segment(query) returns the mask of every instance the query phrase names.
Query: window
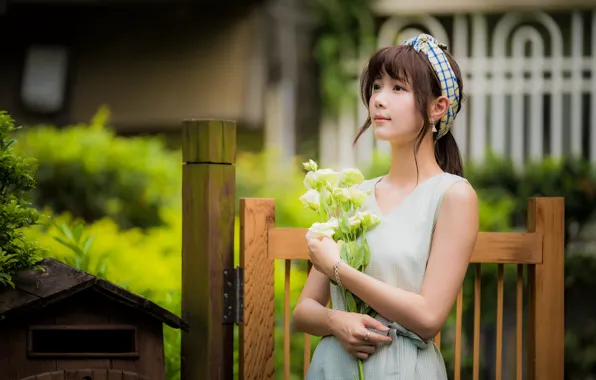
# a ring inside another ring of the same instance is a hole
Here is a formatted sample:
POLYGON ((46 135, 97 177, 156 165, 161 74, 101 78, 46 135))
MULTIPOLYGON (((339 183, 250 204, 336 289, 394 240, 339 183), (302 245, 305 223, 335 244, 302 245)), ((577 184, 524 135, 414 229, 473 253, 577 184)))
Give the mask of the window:
POLYGON ((21 91, 22 101, 28 110, 39 113, 54 113, 60 111, 63 107, 66 88, 68 56, 68 51, 66 47, 62 46, 49 46, 39 45, 30 47, 26 56, 21 91))
POLYGON ((123 325, 48 325, 46 326, 31 326, 29 330, 28 349, 28 356, 79 357, 138 357, 136 326, 123 325))

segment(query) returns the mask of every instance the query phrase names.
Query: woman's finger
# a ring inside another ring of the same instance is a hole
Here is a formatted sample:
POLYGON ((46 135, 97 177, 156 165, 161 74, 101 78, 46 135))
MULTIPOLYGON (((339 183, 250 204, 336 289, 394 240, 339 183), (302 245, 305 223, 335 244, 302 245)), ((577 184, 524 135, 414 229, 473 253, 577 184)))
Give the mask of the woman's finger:
POLYGON ((387 343, 392 341, 392 338, 389 336, 376 333, 369 330, 365 330, 365 331, 361 333, 358 337, 360 339, 364 342, 367 343, 371 344, 382 343, 387 343))
POLYGON ((368 345, 364 344, 366 345, 359 345, 355 346, 353 350, 357 352, 361 352, 371 354, 375 352, 376 350, 376 346, 374 345, 368 345))
POLYGON ((369 356, 369 354, 361 352, 357 352, 355 356, 360 359, 364 360, 368 358, 369 356))

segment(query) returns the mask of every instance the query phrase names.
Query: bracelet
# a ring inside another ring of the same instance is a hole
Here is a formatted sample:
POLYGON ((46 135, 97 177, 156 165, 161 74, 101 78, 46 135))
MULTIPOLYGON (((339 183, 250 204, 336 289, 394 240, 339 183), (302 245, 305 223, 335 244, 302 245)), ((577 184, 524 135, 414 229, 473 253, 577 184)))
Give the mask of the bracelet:
POLYGON ((343 260, 338 260, 340 261, 336 262, 333 268, 336 282, 339 287, 343 288, 343 283, 342 285, 341 280, 339 274, 339 268, 340 264, 344 262, 343 260))

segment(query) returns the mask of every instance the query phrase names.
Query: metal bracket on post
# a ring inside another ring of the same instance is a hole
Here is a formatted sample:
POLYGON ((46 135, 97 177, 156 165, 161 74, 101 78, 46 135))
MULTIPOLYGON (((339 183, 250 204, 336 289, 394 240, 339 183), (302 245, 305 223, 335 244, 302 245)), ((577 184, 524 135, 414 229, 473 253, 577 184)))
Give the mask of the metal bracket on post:
POLYGON ((232 269, 224 269, 223 276, 223 324, 235 324, 239 325, 243 324, 243 309, 244 287, 244 277, 243 268, 239 267, 232 269))

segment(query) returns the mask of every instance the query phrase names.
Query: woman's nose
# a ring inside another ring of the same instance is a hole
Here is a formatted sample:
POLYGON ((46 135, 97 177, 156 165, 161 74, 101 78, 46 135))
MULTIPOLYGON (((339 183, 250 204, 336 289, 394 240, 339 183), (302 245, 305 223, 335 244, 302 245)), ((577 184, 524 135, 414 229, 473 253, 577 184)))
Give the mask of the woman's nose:
POLYGON ((377 108, 384 108, 386 104, 385 101, 384 96, 382 92, 379 92, 375 98, 374 101, 374 106, 377 108))

